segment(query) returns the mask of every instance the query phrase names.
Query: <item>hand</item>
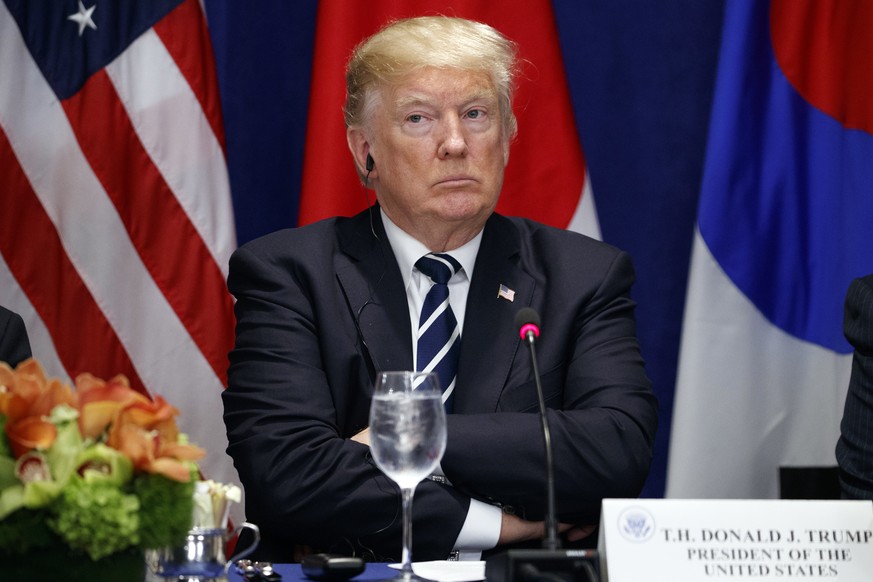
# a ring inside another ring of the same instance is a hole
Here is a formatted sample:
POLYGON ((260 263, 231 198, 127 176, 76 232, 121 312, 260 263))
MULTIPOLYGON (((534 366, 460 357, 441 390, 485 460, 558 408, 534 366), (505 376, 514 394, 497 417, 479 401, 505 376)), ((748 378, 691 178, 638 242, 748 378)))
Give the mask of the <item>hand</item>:
POLYGON ((597 526, 595 525, 575 525, 565 530, 561 530, 565 535, 567 541, 573 542, 578 541, 587 537, 596 530, 597 526))
POLYGON ((370 432, 368 427, 353 436, 350 440, 369 446, 370 444, 370 432))
POLYGON ((501 529, 498 541, 498 545, 503 545, 543 538, 545 533, 544 522, 542 521, 535 522, 524 520, 512 514, 502 513, 502 520, 501 529))
MULTIPOLYGON (((503 513, 502 522, 498 545, 503 545, 545 538, 545 521, 526 521, 512 514, 503 513)), ((565 523, 558 523, 558 532, 566 535, 567 541, 578 541, 588 536, 596 529, 596 525, 577 525, 565 523)))

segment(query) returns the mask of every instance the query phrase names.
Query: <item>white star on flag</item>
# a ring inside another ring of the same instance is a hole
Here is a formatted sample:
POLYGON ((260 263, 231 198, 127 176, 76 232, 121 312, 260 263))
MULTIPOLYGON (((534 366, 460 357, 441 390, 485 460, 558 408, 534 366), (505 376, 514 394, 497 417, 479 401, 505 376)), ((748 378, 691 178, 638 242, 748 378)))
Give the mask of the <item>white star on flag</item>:
POLYGON ((96 4, 91 7, 86 9, 81 0, 78 2, 79 10, 77 13, 68 16, 68 20, 78 23, 79 27, 79 31, 78 33, 80 37, 83 35, 85 28, 89 27, 97 31, 97 27, 92 19, 92 15, 96 8, 96 4))

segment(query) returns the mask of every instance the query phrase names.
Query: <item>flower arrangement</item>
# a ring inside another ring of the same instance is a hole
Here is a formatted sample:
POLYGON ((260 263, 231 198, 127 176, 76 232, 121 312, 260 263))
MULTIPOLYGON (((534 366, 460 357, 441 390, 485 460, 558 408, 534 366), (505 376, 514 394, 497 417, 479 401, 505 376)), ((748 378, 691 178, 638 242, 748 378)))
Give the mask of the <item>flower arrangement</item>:
POLYGON ((88 374, 79 375, 74 381, 75 389, 57 379, 48 379, 38 361, 30 358, 13 369, 0 361, 0 554, 20 554, 62 546, 67 554, 86 556, 95 561, 127 550, 136 550, 142 562, 142 549, 182 544, 191 525, 197 463, 205 451, 188 443, 174 421, 179 412, 158 395, 153 400, 131 388, 124 375, 105 381, 88 374))

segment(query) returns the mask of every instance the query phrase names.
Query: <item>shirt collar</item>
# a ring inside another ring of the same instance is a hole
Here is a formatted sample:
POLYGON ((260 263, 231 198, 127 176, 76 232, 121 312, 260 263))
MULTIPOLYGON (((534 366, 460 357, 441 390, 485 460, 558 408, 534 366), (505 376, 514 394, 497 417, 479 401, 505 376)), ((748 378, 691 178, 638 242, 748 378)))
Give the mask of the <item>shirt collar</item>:
MULTIPOLYGON (((380 207, 381 215, 385 232, 397 260, 403 279, 404 287, 408 286, 415 262, 424 255, 431 252, 426 246, 392 222, 380 207)), ((477 254, 481 243, 483 231, 480 231, 476 236, 464 245, 447 253, 460 263, 468 280, 472 279, 473 270, 477 254)))

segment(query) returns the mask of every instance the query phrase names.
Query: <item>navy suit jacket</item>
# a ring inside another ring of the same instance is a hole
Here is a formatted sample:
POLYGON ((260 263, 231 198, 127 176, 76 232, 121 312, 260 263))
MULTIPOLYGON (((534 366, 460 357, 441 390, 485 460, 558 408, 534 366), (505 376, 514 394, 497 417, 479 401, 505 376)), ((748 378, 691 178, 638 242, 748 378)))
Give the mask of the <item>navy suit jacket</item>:
POLYGON ((23 320, 19 315, 5 308, 0 305, 0 361, 7 362, 13 369, 21 362, 31 357, 31 349, 23 320))
MULTIPOLYGON (((514 316, 525 305, 540 312, 543 330, 536 346, 554 446, 557 508, 561 522, 596 523, 602 498, 638 496, 650 465, 658 408, 640 354, 629 292, 635 275, 627 254, 585 236, 525 220, 492 215, 485 227, 470 286, 452 414, 448 418, 448 443, 441 465, 452 486, 427 480, 417 487, 413 506, 415 559, 446 559, 465 520, 471 496, 498 503, 528 519, 542 519, 545 507, 544 450, 529 354, 515 330, 514 316), (497 296, 501 284, 515 291, 514 302, 497 296)), ((236 345, 230 356, 229 385, 223 396, 231 455, 246 491, 246 518, 262 527, 262 557, 288 560, 294 543, 381 560, 399 560, 401 522, 398 488, 377 469, 366 446, 347 439, 366 427, 374 371, 413 369, 410 320, 402 278, 376 208, 351 218, 337 218, 265 236, 238 249, 230 260, 229 288, 236 298, 236 345)))
POLYGON ((846 297, 844 316, 844 335, 854 347, 852 370, 841 426, 841 435, 837 444, 836 451, 843 497, 851 499, 873 499, 873 274, 852 281, 846 297))

